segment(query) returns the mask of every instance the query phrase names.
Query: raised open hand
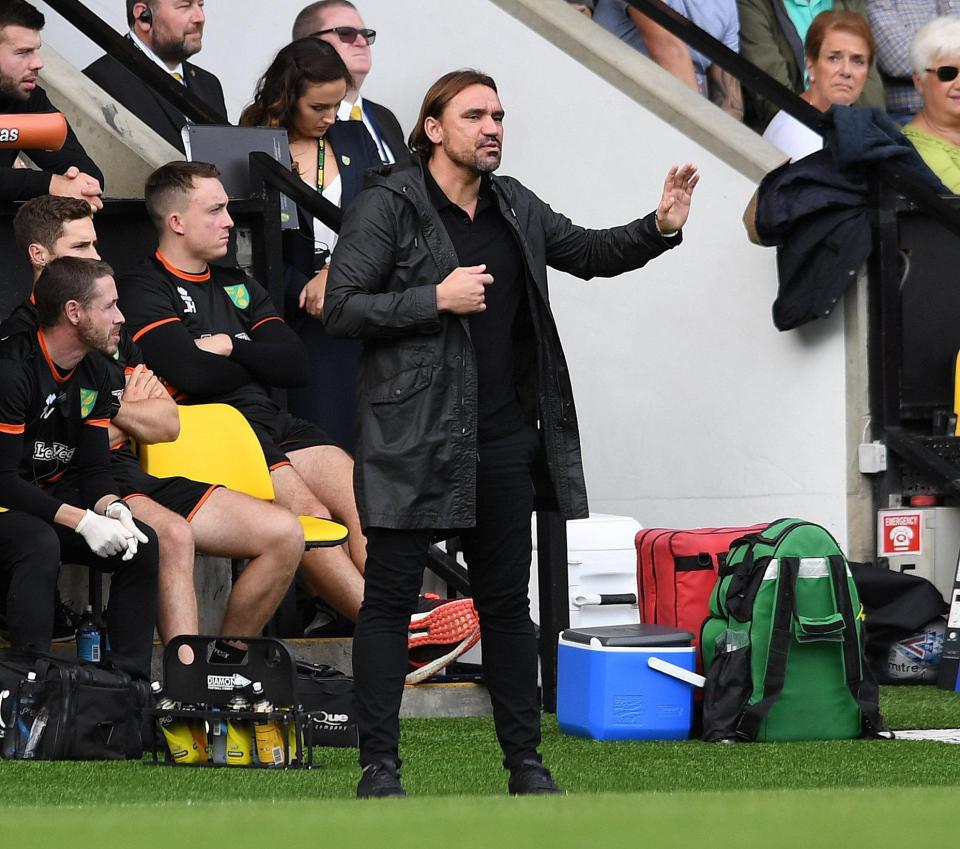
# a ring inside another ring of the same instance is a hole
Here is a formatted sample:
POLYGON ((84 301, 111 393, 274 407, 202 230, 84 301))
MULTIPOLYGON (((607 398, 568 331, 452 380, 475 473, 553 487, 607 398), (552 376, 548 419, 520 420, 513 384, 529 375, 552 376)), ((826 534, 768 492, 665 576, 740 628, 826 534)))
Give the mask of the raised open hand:
POLYGON ((699 180, 699 174, 694 164, 688 163, 681 167, 673 166, 669 170, 664 183, 663 193, 656 212, 657 224, 662 234, 669 235, 682 228, 688 218, 693 191, 699 180))

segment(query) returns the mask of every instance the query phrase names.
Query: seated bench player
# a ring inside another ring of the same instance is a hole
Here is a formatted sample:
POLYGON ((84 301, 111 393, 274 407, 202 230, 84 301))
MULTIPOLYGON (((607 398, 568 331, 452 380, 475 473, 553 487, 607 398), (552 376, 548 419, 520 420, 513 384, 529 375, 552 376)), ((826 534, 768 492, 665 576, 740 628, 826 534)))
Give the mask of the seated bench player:
MULTIPOLYGON (((120 404, 110 424, 111 470, 121 492, 136 517, 150 524, 158 533, 160 548, 158 630, 164 643, 180 634, 197 634, 199 625, 194 582, 195 552, 249 561, 231 590, 220 632, 226 635, 258 635, 283 597, 297 567, 303 548, 303 531, 295 516, 281 507, 223 488, 179 477, 160 479, 143 473, 130 447, 129 437, 146 444, 176 438, 179 422, 176 404, 151 371, 143 365, 141 352, 123 328, 118 353, 104 358, 112 392, 120 404)), ((89 205, 71 198, 42 196, 23 204, 13 223, 18 244, 27 254, 36 280, 48 264, 62 256, 98 257, 97 238, 89 205)), ((214 659, 227 660, 236 656, 233 644, 222 641, 214 648, 214 659)), ((12 320, 33 313, 29 301, 19 307, 12 320)))
POLYGON ((102 355, 117 352, 122 324, 111 267, 100 261, 66 258, 50 264, 41 276, 35 290, 36 320, 0 341, 0 499, 17 525, 19 537, 30 542, 41 568, 25 560, 14 561, 11 584, 16 590, 7 611, 9 626, 21 643, 40 649, 48 648, 53 626, 53 609, 59 563, 64 559, 113 575, 106 620, 112 654, 130 673, 149 676, 156 609, 158 546, 155 531, 134 519, 110 473, 108 427, 115 408, 102 355))
POLYGON ((280 318, 265 289, 239 269, 209 264, 225 256, 233 222, 227 210, 227 197, 213 165, 177 161, 162 166, 147 179, 144 202, 159 234, 158 252, 121 277, 119 287, 133 337, 149 365, 181 403, 220 402, 230 404, 243 413, 258 436, 271 471, 277 502, 296 514, 335 519, 348 527, 351 536, 345 545, 303 552, 300 573, 309 590, 351 621, 356 619, 362 597, 365 542, 360 529, 352 488, 353 461, 316 426, 284 413, 269 394, 272 387, 287 387, 305 382, 307 363, 301 341, 280 318))

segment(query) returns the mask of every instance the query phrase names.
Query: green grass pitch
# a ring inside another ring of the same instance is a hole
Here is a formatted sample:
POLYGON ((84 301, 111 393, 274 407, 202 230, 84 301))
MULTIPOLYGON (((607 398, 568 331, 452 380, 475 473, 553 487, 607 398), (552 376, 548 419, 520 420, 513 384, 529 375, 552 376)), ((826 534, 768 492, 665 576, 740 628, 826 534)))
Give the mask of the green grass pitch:
MULTIPOLYGON (((854 741, 723 746, 697 742, 603 743, 563 735, 550 716, 544 718, 544 758, 569 795, 561 798, 508 799, 490 719, 406 720, 403 724, 404 783, 411 795, 407 800, 359 801, 352 798, 358 773, 355 750, 316 750, 323 766, 309 772, 151 767, 138 763, 0 763, 0 834, 6 847, 34 848, 79 846, 181 849, 314 846, 326 849, 432 847, 578 847, 604 849, 620 847, 805 847, 824 841, 906 849, 955 841, 960 745, 908 741, 854 741)), ((891 727, 960 727, 960 695, 926 687, 884 688, 882 707, 891 727)))

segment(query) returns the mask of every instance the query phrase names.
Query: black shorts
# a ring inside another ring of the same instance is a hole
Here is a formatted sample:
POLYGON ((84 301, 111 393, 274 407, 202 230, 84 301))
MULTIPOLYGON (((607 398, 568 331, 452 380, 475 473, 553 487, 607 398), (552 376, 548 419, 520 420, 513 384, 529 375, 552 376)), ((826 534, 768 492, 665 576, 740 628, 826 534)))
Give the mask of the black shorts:
POLYGON ((149 475, 141 469, 136 458, 128 449, 124 448, 111 452, 111 472, 120 490, 119 495, 125 499, 140 496, 146 496, 166 508, 190 521, 210 495, 219 486, 195 481, 184 477, 157 478, 149 475))
POLYGON ((318 426, 310 422, 293 416, 287 412, 281 412, 269 421, 248 420, 260 443, 268 465, 271 471, 281 466, 290 464, 287 454, 292 451, 319 446, 337 446, 336 442, 318 426))

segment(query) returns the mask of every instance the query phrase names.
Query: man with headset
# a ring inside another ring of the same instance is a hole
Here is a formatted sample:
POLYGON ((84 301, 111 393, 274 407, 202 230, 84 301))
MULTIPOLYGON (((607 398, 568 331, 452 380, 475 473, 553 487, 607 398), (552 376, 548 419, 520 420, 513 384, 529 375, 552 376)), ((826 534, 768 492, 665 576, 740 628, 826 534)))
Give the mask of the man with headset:
MULTIPOLYGON (((202 0, 126 0, 127 18, 130 29, 126 37, 151 61, 163 69, 226 120, 226 110, 222 87, 217 77, 186 60, 201 51, 205 14, 202 0)), ((109 53, 85 68, 84 73, 112 97, 128 109, 178 150, 184 151, 181 131, 187 120, 183 114, 109 53)))

